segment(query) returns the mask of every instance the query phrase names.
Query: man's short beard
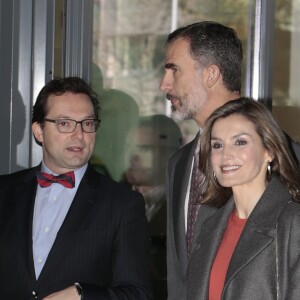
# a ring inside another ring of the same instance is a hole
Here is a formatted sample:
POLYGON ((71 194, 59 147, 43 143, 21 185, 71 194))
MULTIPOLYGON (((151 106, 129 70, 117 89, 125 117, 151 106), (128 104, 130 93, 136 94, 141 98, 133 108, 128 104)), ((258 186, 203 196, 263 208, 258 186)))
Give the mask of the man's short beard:
POLYGON ((193 119, 193 117, 191 113, 187 112, 183 112, 178 110, 175 110, 171 112, 171 117, 176 121, 180 121, 189 120, 193 119))
POLYGON ((189 103, 189 105, 186 105, 186 100, 184 103, 182 100, 180 101, 181 105, 179 108, 180 109, 173 109, 172 107, 171 117, 176 121, 181 121, 194 119, 194 118, 198 111, 201 107, 197 105, 193 104, 192 107, 189 103), (185 104, 182 104, 183 103, 185 104))

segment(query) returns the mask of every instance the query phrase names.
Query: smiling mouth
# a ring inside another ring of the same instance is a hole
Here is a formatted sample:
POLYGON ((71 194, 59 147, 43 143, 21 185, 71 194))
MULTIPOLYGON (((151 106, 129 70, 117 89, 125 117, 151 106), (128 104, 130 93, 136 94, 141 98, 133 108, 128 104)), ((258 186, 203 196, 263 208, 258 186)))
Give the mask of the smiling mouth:
POLYGON ((231 165, 233 166, 225 166, 221 167, 222 172, 226 172, 239 169, 241 166, 235 165, 231 165))

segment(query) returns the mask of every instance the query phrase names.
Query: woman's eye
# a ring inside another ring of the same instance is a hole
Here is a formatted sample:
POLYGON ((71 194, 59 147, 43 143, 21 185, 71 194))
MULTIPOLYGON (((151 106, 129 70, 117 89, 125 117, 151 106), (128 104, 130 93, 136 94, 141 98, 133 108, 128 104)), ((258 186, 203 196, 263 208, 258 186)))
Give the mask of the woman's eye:
POLYGON ((214 142, 213 144, 212 142, 212 147, 213 149, 217 149, 222 148, 222 144, 220 143, 214 142))
POLYGON ((236 143, 236 145, 244 145, 248 143, 244 140, 237 140, 236 143))

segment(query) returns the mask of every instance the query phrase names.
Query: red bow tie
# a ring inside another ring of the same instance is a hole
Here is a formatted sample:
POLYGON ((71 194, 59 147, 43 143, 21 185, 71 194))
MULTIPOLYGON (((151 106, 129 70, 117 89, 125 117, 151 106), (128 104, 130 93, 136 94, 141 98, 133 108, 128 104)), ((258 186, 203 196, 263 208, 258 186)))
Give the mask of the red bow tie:
POLYGON ((58 183, 62 185, 67 188, 73 188, 75 185, 75 176, 73 171, 67 173, 56 176, 54 175, 42 172, 37 172, 37 180, 40 186, 43 188, 50 186, 53 183, 58 183))

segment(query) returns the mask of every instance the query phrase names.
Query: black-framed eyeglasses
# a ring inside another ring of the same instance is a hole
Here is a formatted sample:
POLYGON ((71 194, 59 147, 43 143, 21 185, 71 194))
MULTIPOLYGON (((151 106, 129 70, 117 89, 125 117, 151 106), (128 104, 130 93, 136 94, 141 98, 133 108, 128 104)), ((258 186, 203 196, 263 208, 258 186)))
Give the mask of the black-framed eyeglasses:
POLYGON ((74 132, 77 125, 78 124, 80 124, 82 129, 85 133, 92 133, 96 132, 99 127, 101 120, 97 119, 85 119, 81 121, 77 121, 72 119, 59 119, 53 120, 55 119, 49 119, 45 118, 44 121, 55 123, 59 132, 62 133, 70 133, 74 132))

